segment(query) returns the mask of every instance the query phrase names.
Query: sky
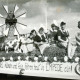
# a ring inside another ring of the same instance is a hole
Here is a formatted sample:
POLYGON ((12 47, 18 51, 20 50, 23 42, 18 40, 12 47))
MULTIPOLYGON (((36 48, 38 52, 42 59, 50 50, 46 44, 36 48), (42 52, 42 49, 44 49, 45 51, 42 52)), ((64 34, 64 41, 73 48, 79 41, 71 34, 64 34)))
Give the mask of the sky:
MULTIPOLYGON (((5 17, 6 17, 6 13, 3 8, 2 5, 8 5, 9 9, 10 10, 8 11, 13 10, 15 3, 19 8, 19 10, 15 12, 15 16, 17 16, 23 13, 24 12, 26 12, 26 17, 24 18, 18 18, 18 22, 20 22, 28 26, 26 27, 25 27, 19 24, 16 24, 17 27, 20 33, 26 33, 30 32, 31 29, 36 29, 37 31, 40 27, 44 27, 46 31, 46 28, 50 29, 51 25, 51 24, 55 22, 57 26, 58 25, 59 26, 61 21, 62 21, 66 22, 67 26, 66 24, 67 27, 65 28, 69 29, 70 33, 70 36, 73 37, 74 37, 79 30, 77 27, 77 24, 80 19, 80 0, 0 0, 0 14, 1 14, 5 17), (73 34, 74 32, 74 36, 73 34)), ((1 18, 0 19, 0 24, 4 24, 5 22, 5 20, 1 18)))

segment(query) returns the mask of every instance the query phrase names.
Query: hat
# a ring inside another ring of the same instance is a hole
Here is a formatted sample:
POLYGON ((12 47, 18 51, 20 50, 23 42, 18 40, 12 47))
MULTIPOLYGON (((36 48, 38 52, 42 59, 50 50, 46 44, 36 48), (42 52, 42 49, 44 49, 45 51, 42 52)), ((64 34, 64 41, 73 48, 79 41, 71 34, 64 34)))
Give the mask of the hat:
POLYGON ((42 31, 44 31, 44 28, 41 27, 39 30, 39 32, 42 31))
POLYGON ((51 24, 51 27, 56 27, 56 25, 55 24, 51 24))
POLYGON ((77 22, 80 23, 80 21, 77 22))
POLYGON ((66 23, 65 22, 61 22, 60 26, 66 25, 66 23))

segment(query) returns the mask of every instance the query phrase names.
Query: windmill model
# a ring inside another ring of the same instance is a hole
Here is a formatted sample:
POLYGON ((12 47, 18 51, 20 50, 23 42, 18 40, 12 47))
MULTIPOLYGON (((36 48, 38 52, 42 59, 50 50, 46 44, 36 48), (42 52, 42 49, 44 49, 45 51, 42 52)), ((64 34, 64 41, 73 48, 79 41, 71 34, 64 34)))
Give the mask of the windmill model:
POLYGON ((0 14, 0 17, 5 19, 5 24, 4 24, 0 26, 1 27, 5 25, 6 25, 6 28, 10 29, 8 30, 8 34, 6 38, 7 41, 13 41, 11 40, 15 39, 15 38, 14 34, 15 28, 18 33, 20 36, 20 34, 16 26, 16 24, 20 24, 24 26, 28 26, 26 25, 25 25, 17 21, 17 17, 18 18, 22 16, 26 15, 26 12, 25 12, 20 15, 16 17, 15 16, 15 12, 20 8, 16 5, 14 6, 14 10, 9 12, 8 11, 8 6, 4 6, 2 5, 5 11, 6 11, 7 17, 6 18, 4 17, 0 14))

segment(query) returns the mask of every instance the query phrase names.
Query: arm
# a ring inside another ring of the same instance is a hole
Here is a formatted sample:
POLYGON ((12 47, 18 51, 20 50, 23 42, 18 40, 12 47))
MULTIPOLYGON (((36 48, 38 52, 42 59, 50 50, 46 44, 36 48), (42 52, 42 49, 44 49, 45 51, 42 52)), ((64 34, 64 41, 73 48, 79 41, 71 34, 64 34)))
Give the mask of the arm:
POLYGON ((69 42, 70 38, 71 38, 69 34, 69 31, 67 29, 67 38, 66 42, 70 43, 69 42))
POLYGON ((28 38, 25 42, 26 44, 30 44, 33 43, 33 40, 32 40, 28 38))
POLYGON ((66 42, 62 39, 61 38, 61 31, 59 29, 58 34, 58 41, 62 42, 66 42))
POLYGON ((48 35, 49 34, 45 33, 46 38, 45 39, 46 43, 48 43, 48 35))
POLYGON ((61 36, 58 36, 58 40, 61 42, 65 42, 65 41, 61 39, 61 36))
POLYGON ((40 45, 44 43, 42 42, 38 42, 34 41, 34 44, 40 45))

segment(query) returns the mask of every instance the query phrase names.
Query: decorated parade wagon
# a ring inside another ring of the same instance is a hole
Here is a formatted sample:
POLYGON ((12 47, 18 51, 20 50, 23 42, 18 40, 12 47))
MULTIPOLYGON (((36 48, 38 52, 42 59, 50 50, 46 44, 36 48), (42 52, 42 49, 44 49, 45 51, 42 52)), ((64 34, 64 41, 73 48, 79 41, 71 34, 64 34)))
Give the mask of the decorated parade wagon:
MULTIPOLYGON (((4 49, 6 45, 8 47, 6 48, 7 50, 9 45, 14 40, 12 39, 16 39, 16 35, 15 37, 14 32, 16 30, 18 34, 18 38, 21 35, 16 26, 16 24, 20 24, 27 27, 27 25, 23 24, 19 22, 18 22, 17 18, 18 18, 24 15, 25 14, 27 13, 25 12, 20 15, 16 17, 15 16, 16 14, 15 13, 18 8, 17 9, 17 5, 15 5, 14 8, 14 10, 9 12, 8 14, 7 7, 8 6, 3 6, 3 7, 7 14, 7 17, 6 18, 1 15, 0 16, 2 18, 4 18, 5 22, 6 23, 0 26, 0 27, 4 27, 2 26, 6 25, 6 30, 3 30, 2 35, 0 37, 0 73, 14 74, 19 75, 37 76, 50 77, 67 78, 76 79, 76 78, 79 79, 80 77, 80 62, 79 64, 80 60, 80 46, 78 45, 75 50, 75 52, 71 60, 70 58, 69 60, 67 50, 64 48, 62 48, 56 45, 57 44, 50 43, 50 47, 45 48, 44 53, 43 51, 43 55, 39 55, 41 54, 37 49, 32 51, 25 54, 23 51, 19 52, 14 52, 14 48, 12 47, 10 47, 8 51, 4 49), (11 42, 9 44, 8 43, 8 42, 11 42)), ((80 36, 78 36, 77 38, 76 36, 76 41, 80 43, 80 36)))

